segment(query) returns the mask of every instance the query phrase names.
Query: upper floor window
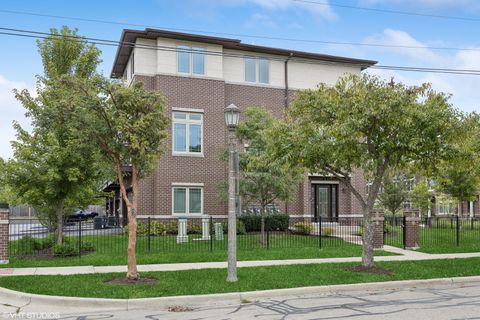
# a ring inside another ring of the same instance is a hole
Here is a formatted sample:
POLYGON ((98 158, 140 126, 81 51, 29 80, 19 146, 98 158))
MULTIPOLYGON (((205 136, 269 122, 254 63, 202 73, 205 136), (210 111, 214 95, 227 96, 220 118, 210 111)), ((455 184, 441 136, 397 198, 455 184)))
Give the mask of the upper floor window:
POLYGON ((269 60, 265 58, 247 57, 244 58, 245 80, 246 82, 250 82, 268 84, 269 82, 269 60))
POLYGON ((203 48, 186 46, 177 46, 177 70, 179 73, 183 73, 199 75, 205 75, 205 54, 203 48))
POLYGON ((181 112, 173 112, 173 154, 187 154, 195 155, 193 154, 201 155, 203 151, 203 115, 199 113, 181 112))

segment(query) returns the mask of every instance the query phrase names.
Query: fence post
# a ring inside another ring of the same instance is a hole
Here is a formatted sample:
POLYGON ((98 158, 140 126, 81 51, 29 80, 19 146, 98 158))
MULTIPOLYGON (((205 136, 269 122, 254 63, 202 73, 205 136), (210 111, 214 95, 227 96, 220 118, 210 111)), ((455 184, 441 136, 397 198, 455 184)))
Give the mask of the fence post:
POLYGON ((148 217, 147 220, 147 254, 150 255, 151 241, 151 217, 148 217))
POLYGON ((456 220, 456 245, 459 246, 460 238, 460 232, 459 217, 457 213, 456 220))
POLYGON ((323 248, 322 247, 322 217, 320 216, 318 217, 319 229, 319 233, 318 231, 319 239, 319 249, 323 248))
POLYGON ((81 256, 81 244, 82 228, 82 221, 83 220, 79 219, 78 228, 78 253, 79 259, 81 256))
POLYGON ((414 249, 419 247, 420 237, 420 213, 418 209, 411 209, 404 211, 404 249, 414 249))
POLYGON ((9 253, 8 249, 9 239, 9 206, 6 204, 0 204, 0 264, 9 264, 9 253))
POLYGON ((210 220, 209 227, 210 231, 209 229, 210 237, 210 252, 213 252, 213 219, 211 215, 209 218, 210 220))
POLYGON ((383 209, 373 209, 372 214, 373 215, 372 220, 374 227, 373 245, 374 249, 382 249, 384 245, 384 240, 383 242, 384 236, 384 213, 383 209))

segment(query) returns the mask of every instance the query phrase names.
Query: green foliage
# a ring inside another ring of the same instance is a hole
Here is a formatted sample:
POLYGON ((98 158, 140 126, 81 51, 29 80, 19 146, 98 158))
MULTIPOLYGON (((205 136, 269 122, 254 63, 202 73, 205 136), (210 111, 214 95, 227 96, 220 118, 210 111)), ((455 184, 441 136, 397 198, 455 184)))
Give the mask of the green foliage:
MULTIPOLYGON (((237 219, 236 222, 237 235, 245 235, 246 233, 246 229, 245 225, 241 220, 237 219)), ((222 224, 223 230, 225 234, 228 234, 228 224, 229 223, 225 222, 223 223, 222 224)))
MULTIPOLYGON (((289 224, 289 214, 270 214, 265 217, 265 222, 267 229, 272 230, 279 231, 283 231, 288 230, 289 224)), ((246 214, 239 217, 238 219, 244 223, 247 232, 257 231, 261 231, 261 216, 254 214, 246 214)))
POLYGON ((276 200, 288 201, 292 199, 296 193, 299 184, 303 176, 301 170, 294 167, 283 166, 266 156, 267 137, 264 133, 271 128, 274 123, 274 119, 271 113, 264 108, 260 107, 252 107, 245 110, 245 120, 240 123, 236 133, 239 140, 243 143, 249 144, 244 153, 240 153, 240 169, 241 173, 240 188, 240 192, 246 203, 258 203, 264 212, 266 206, 272 203, 276 200))
POLYGON ((73 245, 69 243, 63 243, 60 245, 55 244, 52 248, 52 253, 57 256, 64 256, 62 257, 70 256, 74 256, 78 254, 78 249, 73 245))
POLYGON ((332 227, 322 227, 321 230, 321 235, 324 236, 331 236, 335 233, 336 229, 332 227))
POLYGON ((431 205, 432 195, 432 194, 429 187, 425 181, 421 181, 416 184, 412 192, 411 198, 414 207, 419 209, 422 216, 426 216, 431 205))
POLYGON ((378 198, 379 204, 389 211, 393 216, 401 209, 404 201, 408 198, 408 194, 405 189, 405 175, 401 174, 386 174, 382 182, 383 190, 379 193, 378 198))
POLYGON ((91 242, 82 242, 81 245, 81 250, 83 251, 90 252, 95 251, 95 245, 91 242))
POLYGON ((297 233, 305 235, 309 235, 312 233, 313 229, 313 227, 311 223, 303 222, 298 222, 294 224, 294 228, 297 233))
POLYGON ((31 236, 24 236, 18 240, 17 246, 18 250, 18 254, 23 255, 30 255, 34 253, 35 251, 40 249, 40 245, 39 241, 31 236))

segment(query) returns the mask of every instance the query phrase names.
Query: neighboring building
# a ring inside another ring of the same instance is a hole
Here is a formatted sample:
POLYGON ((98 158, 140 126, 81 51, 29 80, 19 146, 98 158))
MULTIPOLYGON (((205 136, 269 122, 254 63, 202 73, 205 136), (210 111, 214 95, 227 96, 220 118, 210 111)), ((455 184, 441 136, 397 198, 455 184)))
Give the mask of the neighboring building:
MULTIPOLYGON (((231 103, 242 109, 251 106, 263 106, 280 118, 294 97, 296 90, 314 88, 320 83, 334 84, 344 73, 357 74, 377 62, 245 44, 238 40, 150 29, 142 30, 124 30, 121 37, 121 43, 116 55, 111 76, 120 79, 143 82, 148 89, 159 91, 165 96, 168 114, 172 121, 171 134, 168 140, 168 149, 159 162, 157 171, 151 176, 141 181, 139 217, 153 215, 164 217, 181 216, 226 215, 227 207, 219 198, 219 189, 227 180, 226 164, 220 158, 220 154, 227 144, 227 132, 224 122, 224 108, 231 103)), ((361 214, 361 207, 352 194, 334 178, 320 175, 308 175, 299 189, 295 200, 290 203, 278 203, 279 210, 298 218, 351 216, 361 214)), ((365 181, 361 172, 353 172, 351 178, 358 189, 364 190, 365 181)))

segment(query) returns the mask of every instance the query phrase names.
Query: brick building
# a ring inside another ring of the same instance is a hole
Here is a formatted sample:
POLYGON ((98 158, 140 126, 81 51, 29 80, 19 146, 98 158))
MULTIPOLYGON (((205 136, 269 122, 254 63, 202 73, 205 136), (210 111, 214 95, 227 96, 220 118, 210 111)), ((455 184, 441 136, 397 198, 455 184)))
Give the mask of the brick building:
MULTIPOLYGON (((219 158, 227 143, 227 131, 224 121, 224 108, 232 103, 242 109, 251 106, 263 106, 280 118, 294 97, 296 90, 314 88, 320 83, 334 84, 338 78, 347 73, 357 74, 377 62, 245 44, 238 40, 150 29, 140 30, 124 30, 114 63, 111 76, 127 81, 142 81, 148 89, 160 91, 166 97, 167 111, 172 123, 167 150, 160 160, 156 172, 141 182, 139 217, 152 215, 161 216, 185 216, 226 215, 227 207, 219 197, 219 189, 227 180, 227 165, 219 158)), ((331 217, 357 215, 361 213, 360 206, 352 194, 336 180, 330 177, 312 174, 305 177, 305 181, 300 185, 295 200, 290 203, 278 203, 279 209, 294 217, 311 219, 318 216, 331 217)), ((360 190, 364 190, 365 183, 362 172, 353 172, 351 177, 360 190)), ((124 206, 116 204, 120 211, 124 211, 124 206)))

